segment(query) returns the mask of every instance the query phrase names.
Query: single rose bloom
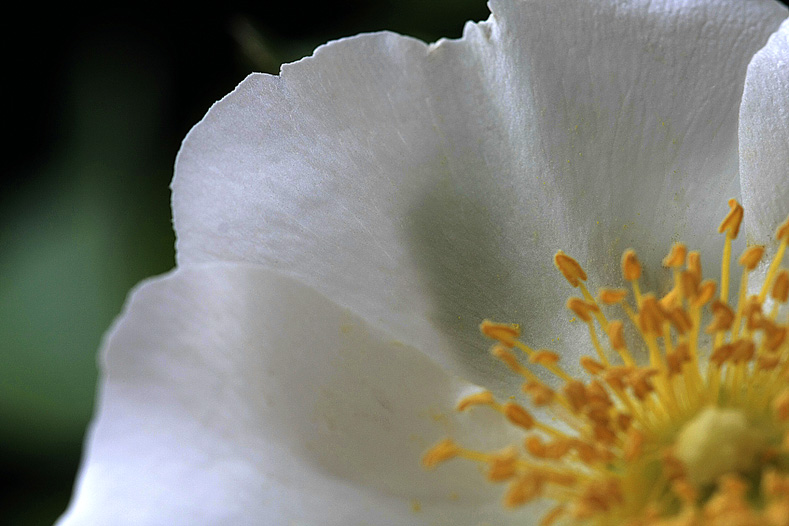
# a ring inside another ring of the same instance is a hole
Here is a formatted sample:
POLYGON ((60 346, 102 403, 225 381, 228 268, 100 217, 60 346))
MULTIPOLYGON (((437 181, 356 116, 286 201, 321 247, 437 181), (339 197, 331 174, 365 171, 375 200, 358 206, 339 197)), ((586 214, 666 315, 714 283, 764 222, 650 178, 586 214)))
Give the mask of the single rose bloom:
POLYGON ((786 8, 771 0, 493 0, 488 21, 467 24, 462 38, 429 44, 390 33, 366 34, 330 43, 273 76, 254 73, 213 107, 182 143, 172 184, 178 267, 137 287, 103 342, 98 400, 72 502, 58 525, 271 525, 706 524, 737 518, 743 524, 786 525, 789 509, 789 347, 786 295, 789 275, 782 265, 789 234, 789 25, 786 8))

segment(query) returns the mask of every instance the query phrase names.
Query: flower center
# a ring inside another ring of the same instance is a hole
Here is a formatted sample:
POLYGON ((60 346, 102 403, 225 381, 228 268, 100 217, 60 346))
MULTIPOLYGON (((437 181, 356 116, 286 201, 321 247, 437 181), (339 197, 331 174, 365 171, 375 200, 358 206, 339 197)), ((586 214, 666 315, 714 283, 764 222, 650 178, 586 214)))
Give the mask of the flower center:
POLYGON ((721 476, 731 472, 748 473, 759 467, 761 458, 769 444, 766 440, 765 434, 758 425, 748 423, 747 412, 740 409, 728 409, 712 406, 704 409, 690 421, 682 427, 677 436, 676 449, 676 456, 684 464, 690 482, 697 486, 711 485, 721 476))
POLYGON ((751 245, 738 260, 742 270, 736 302, 729 304, 731 246, 739 231, 744 209, 732 199, 729 213, 718 229, 725 234, 720 285, 703 279, 700 255, 677 243, 662 262, 673 274, 674 288, 662 298, 640 291, 641 264, 633 250, 624 252, 621 271, 631 290, 601 288, 596 299, 585 286, 587 275, 579 263, 561 251, 554 258, 555 265, 582 297, 569 298, 566 305, 587 327, 596 356, 579 358, 586 378, 572 376, 561 366, 559 354, 545 349, 533 349, 520 340, 519 326, 485 321, 481 325, 482 333, 496 342, 490 352, 523 379, 522 396, 549 415, 551 424, 534 417, 514 395, 501 402, 488 390, 460 399, 457 411, 493 409, 525 433, 524 441, 500 451, 489 452, 466 449, 448 437, 428 450, 422 464, 430 469, 451 458, 463 458, 483 465, 491 482, 507 482, 504 506, 518 507, 538 498, 553 499, 557 504, 542 518, 541 525, 570 524, 646 526, 745 525, 789 526, 789 319, 784 306, 789 298, 789 271, 780 267, 789 242, 789 218, 777 229, 778 248, 756 295, 749 296, 749 276, 762 260, 766 248, 751 245), (634 327, 637 341, 626 341, 626 326, 634 327), (532 369, 543 368, 554 377, 553 383, 532 369), (623 313, 622 319, 608 319, 616 311, 623 313))

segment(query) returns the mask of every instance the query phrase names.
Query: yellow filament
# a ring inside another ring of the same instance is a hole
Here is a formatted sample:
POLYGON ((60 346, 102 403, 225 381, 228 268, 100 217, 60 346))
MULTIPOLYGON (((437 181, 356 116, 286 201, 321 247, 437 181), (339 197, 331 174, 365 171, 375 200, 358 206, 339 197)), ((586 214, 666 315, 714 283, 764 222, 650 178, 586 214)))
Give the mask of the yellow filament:
POLYGON ((720 293, 720 300, 725 303, 728 303, 730 272, 731 249, 732 239, 729 233, 727 233, 724 246, 722 259, 720 293))

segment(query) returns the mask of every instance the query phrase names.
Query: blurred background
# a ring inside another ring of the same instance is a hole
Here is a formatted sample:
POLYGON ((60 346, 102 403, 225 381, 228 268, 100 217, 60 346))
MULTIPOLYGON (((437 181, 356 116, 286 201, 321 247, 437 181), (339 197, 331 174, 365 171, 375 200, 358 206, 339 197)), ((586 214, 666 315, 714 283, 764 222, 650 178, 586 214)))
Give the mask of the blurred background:
POLYGON ((44 11, 37 3, 4 24, 5 86, 6 127, 11 136, 0 194, 0 476, 6 487, 0 494, 0 524, 51 525, 67 506, 80 457, 84 433, 92 412, 97 375, 96 353, 101 337, 120 310, 128 290, 143 278, 168 271, 174 264, 174 237, 170 223, 169 187, 174 159, 184 136, 215 101, 229 92, 251 71, 277 72, 281 63, 300 59, 325 41, 362 32, 389 29, 429 41, 461 35, 464 20, 484 20, 489 14, 483 0, 329 0, 322 2, 263 2, 244 4, 224 2, 202 11, 195 3, 186 10, 162 4, 156 8, 114 6, 89 12, 68 4, 44 11))
POLYGON ((277 72, 281 63, 301 58, 325 41, 362 32, 388 29, 430 41, 460 36, 465 20, 486 20, 488 13, 484 0, 327 0, 323 2, 260 2, 248 5, 225 2, 206 10, 169 7, 113 6, 101 11, 81 11, 72 4, 42 12, 38 3, 6 22, 2 37, 7 79, 4 86, 7 129, 11 136, 0 194, 0 478, 7 487, 0 495, 0 524, 51 525, 67 506, 79 462, 85 429, 91 415, 97 376, 96 353, 102 335, 118 312, 130 287, 146 277, 168 271, 174 264, 174 237, 170 222, 169 187, 174 159, 183 137, 215 101, 229 92, 251 71, 277 72))

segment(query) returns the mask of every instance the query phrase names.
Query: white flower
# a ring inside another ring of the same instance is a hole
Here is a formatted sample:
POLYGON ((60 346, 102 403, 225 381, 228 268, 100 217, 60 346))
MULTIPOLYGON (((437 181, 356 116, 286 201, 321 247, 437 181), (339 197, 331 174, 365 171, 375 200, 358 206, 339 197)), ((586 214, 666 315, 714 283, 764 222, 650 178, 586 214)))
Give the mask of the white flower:
POLYGON ((477 326, 484 317, 517 322, 531 346, 556 348, 570 368, 589 347, 586 324, 568 322, 563 302, 570 293, 550 262, 558 248, 581 260, 595 286, 620 283, 617 259, 623 248, 635 247, 645 264, 645 283, 661 290, 659 263, 672 241, 681 239, 716 262, 722 241, 712 234, 732 196, 744 200, 748 239, 766 242, 789 211, 789 25, 784 8, 769 0, 590 0, 492 1, 489 21, 466 26, 463 39, 430 44, 388 33, 362 35, 323 46, 311 57, 283 67, 281 76, 252 75, 215 106, 184 140, 172 185, 179 268, 138 287, 107 337, 102 355, 103 379, 74 499, 59 524, 272 525, 536 524, 539 513, 528 507, 513 511, 500 507, 501 488, 485 482, 474 465, 457 462, 426 473, 419 464, 423 451, 446 434, 473 448, 501 447, 520 436, 495 415, 482 410, 453 415, 456 400, 479 384, 498 393, 512 392, 513 378, 486 354, 477 326))

